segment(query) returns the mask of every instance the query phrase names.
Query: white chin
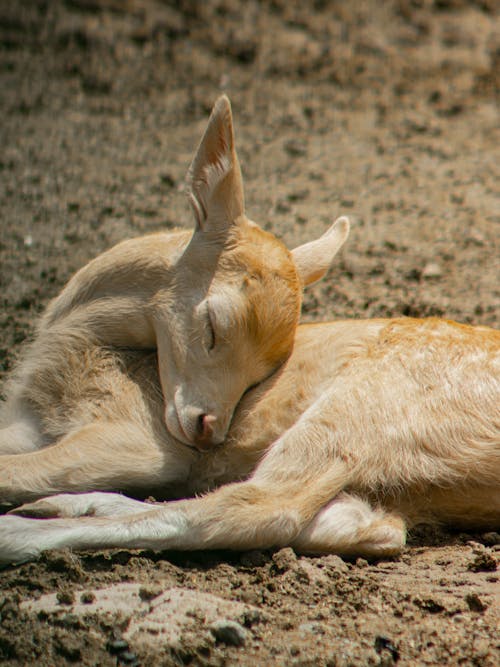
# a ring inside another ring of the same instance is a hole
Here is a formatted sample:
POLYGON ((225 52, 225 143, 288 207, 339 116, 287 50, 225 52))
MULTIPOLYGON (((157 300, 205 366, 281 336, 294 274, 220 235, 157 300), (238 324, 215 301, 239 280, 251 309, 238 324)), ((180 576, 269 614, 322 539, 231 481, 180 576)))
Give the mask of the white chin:
POLYGON ((165 411, 165 424, 170 434, 175 438, 181 442, 191 447, 195 447, 193 441, 189 439, 183 430, 179 419, 175 407, 168 406, 165 411))

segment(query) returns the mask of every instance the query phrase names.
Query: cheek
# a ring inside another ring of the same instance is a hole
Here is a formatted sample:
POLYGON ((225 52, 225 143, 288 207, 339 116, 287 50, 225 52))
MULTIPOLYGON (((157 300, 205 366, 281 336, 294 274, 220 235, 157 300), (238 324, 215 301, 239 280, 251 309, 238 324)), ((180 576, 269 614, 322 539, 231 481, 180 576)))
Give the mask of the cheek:
POLYGON ((238 402, 241 396, 249 387, 258 383, 268 374, 267 365, 249 351, 247 353, 241 346, 238 350, 233 349, 230 353, 224 355, 219 367, 214 371, 217 378, 215 384, 221 387, 225 387, 225 393, 231 396, 232 400, 238 402))

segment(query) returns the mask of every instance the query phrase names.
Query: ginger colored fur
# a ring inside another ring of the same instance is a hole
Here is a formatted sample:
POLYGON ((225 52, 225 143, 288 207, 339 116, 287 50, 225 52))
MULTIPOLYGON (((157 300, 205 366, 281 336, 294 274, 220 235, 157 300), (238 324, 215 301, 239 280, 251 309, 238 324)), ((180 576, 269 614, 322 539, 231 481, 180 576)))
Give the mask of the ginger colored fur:
POLYGON ((229 103, 224 99, 218 101, 190 171, 196 232, 177 232, 125 242, 84 267, 51 305, 11 385, 0 442, 0 500, 25 504, 0 519, 0 559, 9 562, 32 558, 45 549, 122 547, 166 549, 247 548, 289 545, 303 551, 378 556, 397 553, 404 545, 406 528, 421 522, 440 522, 477 529, 500 528, 500 332, 434 318, 422 320, 406 318, 330 322, 296 327, 302 287, 322 276, 347 234, 347 221, 341 220, 324 236, 291 252, 244 217, 242 184, 234 148, 229 103), (158 506, 110 492, 160 494, 171 501, 158 506))

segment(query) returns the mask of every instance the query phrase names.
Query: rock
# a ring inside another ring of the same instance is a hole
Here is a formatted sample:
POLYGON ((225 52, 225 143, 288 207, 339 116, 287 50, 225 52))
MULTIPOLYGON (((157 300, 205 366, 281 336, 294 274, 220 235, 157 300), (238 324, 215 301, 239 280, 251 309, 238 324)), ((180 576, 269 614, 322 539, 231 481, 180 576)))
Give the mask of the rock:
POLYGON ((307 151, 307 146, 304 140, 297 139, 292 139, 287 140, 284 144, 284 149, 289 156, 294 157, 302 157, 306 155, 307 151))
POLYGON ((436 279, 442 277, 443 272, 439 264, 435 263, 428 263, 424 268, 421 275, 425 279, 436 279))
POLYGON ((418 596, 413 599, 413 603, 423 611, 425 611, 431 614, 438 614, 446 611, 446 606, 444 601, 438 600, 432 597, 422 597, 418 596))
MULTIPOLYGON (((256 607, 238 601, 225 599, 208 593, 175 587, 165 590, 160 595, 155 587, 146 587, 133 583, 120 583, 102 588, 84 592, 88 602, 81 599, 71 601, 71 613, 77 617, 86 616, 92 614, 108 620, 118 614, 128 622, 127 630, 115 641, 124 642, 117 645, 109 643, 108 648, 120 652, 129 644, 137 648, 145 645, 150 646, 154 643, 177 648, 186 632, 194 632, 200 636, 204 634, 211 639, 219 631, 218 641, 232 645, 241 645, 247 634, 242 622, 249 626, 264 619, 265 615, 256 607), (239 622, 226 619, 238 619, 239 622), (156 594, 152 599, 150 593, 156 594)), ((35 600, 28 600, 21 603, 21 608, 24 612, 37 614, 41 612, 48 615, 61 616, 61 592, 57 594, 46 594, 35 600)), ((3 616, 5 605, 2 610, 3 616)))
POLYGON ((106 646, 108 652, 114 655, 127 651, 129 647, 129 643, 122 638, 116 638, 109 641, 106 646))
POLYGON ((277 573, 281 574, 295 567, 297 563, 297 557, 295 553, 292 548, 288 547, 282 549, 273 555, 272 559, 273 563, 273 568, 277 573))
POLYGON ((216 620, 211 626, 210 629, 216 640, 221 643, 232 646, 242 646, 245 644, 247 636, 247 632, 243 626, 238 622, 226 619, 216 620))
POLYGON ((468 570, 475 572, 489 572, 496 571, 497 567, 497 562, 493 555, 492 555, 486 551, 482 551, 476 555, 473 561, 468 564, 468 570))
POLYGON ((70 605, 74 604, 75 600, 75 595, 70 589, 64 589, 56 593, 56 599, 60 605, 70 605))
POLYGON ((327 571, 329 576, 336 578, 341 574, 348 572, 349 569, 347 563, 343 559, 336 555, 331 554, 323 558, 323 562, 325 563, 325 568, 327 571))
POLYGON ((472 592, 465 595, 465 600, 470 610, 476 612, 483 613, 487 609, 487 605, 481 600, 477 593, 472 592))

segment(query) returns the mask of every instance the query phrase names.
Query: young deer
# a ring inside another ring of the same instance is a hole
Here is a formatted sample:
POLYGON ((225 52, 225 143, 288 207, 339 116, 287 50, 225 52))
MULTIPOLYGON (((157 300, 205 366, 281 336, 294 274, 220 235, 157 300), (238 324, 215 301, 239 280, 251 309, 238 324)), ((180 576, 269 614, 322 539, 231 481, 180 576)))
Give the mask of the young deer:
POLYGON ((8 429, 27 453, 1 457, 0 498, 18 503, 55 493, 0 517, 0 558, 5 562, 26 560, 49 548, 68 547, 92 549, 111 547, 169 549, 248 548, 290 545, 305 552, 330 552, 376 556, 397 553, 404 544, 406 526, 433 520, 474 528, 500 526, 500 333, 485 327, 470 327, 443 320, 384 319, 298 326, 291 351, 300 298, 300 285, 320 278, 348 234, 348 221, 340 220, 324 237, 293 251, 293 262, 281 245, 244 218, 242 188, 233 141, 229 104, 224 98, 218 102, 191 170, 193 206, 200 229, 191 238, 181 232, 160 243, 159 237, 125 243, 83 268, 48 310, 34 345, 13 386, 15 424, 8 429), (206 494, 155 506, 112 493, 59 493, 96 489, 160 488, 172 498, 206 494), (120 350, 123 344, 146 348, 158 344, 158 357, 148 349, 120 350), (27 452, 26 441, 33 443, 38 435, 38 450, 27 452), (239 400, 246 386, 259 383, 239 400))
POLYGON ((155 479, 162 483, 182 481, 189 464, 176 452, 186 452, 182 444, 202 452, 224 442, 235 408, 244 392, 273 373, 290 355, 300 311, 302 286, 323 275, 348 234, 348 220, 340 219, 322 238, 289 252, 281 242, 245 217, 242 178, 234 144, 231 110, 227 97, 218 99, 187 176, 196 226, 194 233, 183 231, 156 234, 123 242, 82 268, 49 306, 38 327, 36 337, 10 383, 0 438, 0 501, 21 502, 58 491, 80 491, 94 488, 128 490, 150 488, 155 479), (159 378, 148 380, 153 395, 164 399, 163 414, 157 416, 143 406, 139 367, 151 359, 151 350, 157 350, 159 378), (153 478, 148 464, 143 462, 145 442, 151 442, 162 462, 153 478), (45 470, 51 460, 56 465, 59 482, 47 481, 45 470), (66 458, 74 458, 83 469, 69 474, 66 458), (112 442, 116 459, 104 461, 112 442), (164 446, 165 425, 171 437, 164 446))

